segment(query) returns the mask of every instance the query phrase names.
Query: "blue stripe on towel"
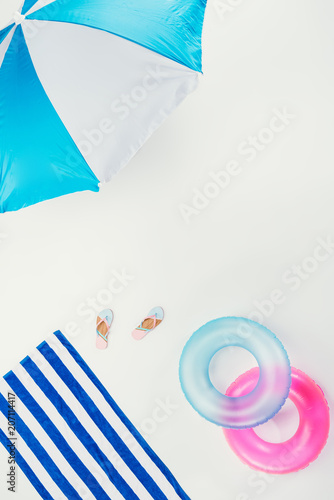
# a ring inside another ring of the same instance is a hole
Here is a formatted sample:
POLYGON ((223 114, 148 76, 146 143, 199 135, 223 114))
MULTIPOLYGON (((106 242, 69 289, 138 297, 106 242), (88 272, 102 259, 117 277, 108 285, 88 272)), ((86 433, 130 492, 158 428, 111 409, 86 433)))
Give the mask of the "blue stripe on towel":
MULTIPOLYGON (((15 461, 24 473, 36 490, 41 493, 41 494, 45 500, 55 500, 49 493, 23 458, 17 448, 15 454, 15 461)), ((6 448, 10 445, 10 441, 8 437, 4 433, 0 428, 0 441, 6 448)))
MULTIPOLYGON (((45 500, 57 500, 64 498, 75 500, 90 500, 94 498, 101 500, 166 500, 190 500, 169 470, 157 456, 123 413, 98 379, 73 347, 60 332, 56 332, 24 359, 18 367, 3 377, 6 382, 16 394, 17 402, 16 427, 18 439, 17 463, 40 495, 45 500), (37 421, 44 431, 38 436, 37 421), (78 402, 73 409, 71 404, 74 397, 78 402), (19 449, 19 440, 27 444, 19 449)), ((9 411, 5 393, 10 388, 3 384, 0 396, 0 417, 5 419, 9 411)), ((6 447, 9 441, 4 433, 0 431, 0 442, 6 447)))
POLYGON ((160 470, 175 490, 182 500, 190 500, 190 497, 186 494, 167 467, 156 454, 140 434, 134 426, 118 406, 100 381, 82 358, 78 352, 60 331, 54 332, 54 334, 71 355, 92 382, 101 393, 109 405, 122 421, 132 435, 137 441, 147 454, 160 470))
MULTIPOLYGON (((56 483, 65 496, 74 500, 81 500, 81 498, 72 486, 67 480, 42 446, 17 413, 15 414, 16 428, 22 438, 33 452, 36 457, 42 464, 51 477, 56 483)), ((0 394, 0 410, 6 417, 8 410, 8 404, 4 397, 0 394)))
POLYGON ((37 348, 47 360, 85 409, 97 426, 102 429, 105 436, 115 449, 117 449, 119 454, 131 470, 135 472, 137 476, 152 496, 160 500, 168 500, 167 498, 150 476, 109 423, 92 400, 87 394, 76 380, 68 369, 48 344, 44 342, 37 348))
POLYGON ((89 434, 64 400, 53 387, 30 357, 26 357, 21 363, 36 383, 44 393, 67 423, 71 429, 96 461, 106 473, 110 479, 124 497, 130 500, 139 500, 138 496, 131 489, 117 471, 89 434))
MULTIPOLYGON (((40 406, 25 388, 21 382, 13 372, 9 372, 4 378, 16 394, 38 421, 48 435, 78 475, 87 486, 95 497, 97 500, 110 500, 109 497, 101 487, 96 479, 73 451, 63 436, 44 411, 40 406)), ((81 497, 73 490, 73 496, 68 498, 81 500, 81 497)), ((21 425, 17 420, 17 427, 21 435, 21 425)), ((32 435, 26 426, 27 431, 32 435)), ((18 415, 15 416, 18 420, 18 415)))

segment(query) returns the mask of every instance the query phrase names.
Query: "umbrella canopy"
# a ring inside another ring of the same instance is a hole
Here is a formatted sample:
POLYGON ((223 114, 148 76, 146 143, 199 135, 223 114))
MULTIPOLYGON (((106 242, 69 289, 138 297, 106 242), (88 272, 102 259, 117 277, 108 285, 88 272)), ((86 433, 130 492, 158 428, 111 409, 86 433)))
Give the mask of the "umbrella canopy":
POLYGON ((201 37, 206 0, 55 0, 25 0, 20 13, 16 13, 12 23, 0 32, 0 212, 13 211, 49 199, 73 192, 87 190, 98 191, 100 183, 108 181, 129 161, 153 132, 186 96, 196 88, 198 75, 201 70, 201 37))

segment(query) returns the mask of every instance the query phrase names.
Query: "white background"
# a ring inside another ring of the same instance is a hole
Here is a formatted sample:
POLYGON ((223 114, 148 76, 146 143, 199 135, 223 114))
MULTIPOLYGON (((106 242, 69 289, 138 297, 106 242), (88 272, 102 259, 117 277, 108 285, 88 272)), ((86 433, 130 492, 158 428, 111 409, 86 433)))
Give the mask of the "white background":
MULTIPOLYGON (((0 217, 1 334, 0 367, 5 374, 52 331, 62 329, 137 427, 149 429, 148 442, 172 470, 192 500, 333 499, 334 444, 332 434, 318 460, 301 472, 276 477, 258 474, 242 464, 227 446, 221 429, 198 416, 183 397, 178 380, 178 362, 184 343, 197 328, 211 319, 227 315, 246 316, 256 309, 255 301, 266 301, 274 289, 281 289, 285 301, 271 309, 263 321, 284 343, 293 365, 309 374, 323 389, 330 406, 334 407, 334 340, 334 254, 298 283, 297 291, 281 277, 313 254, 319 238, 334 238, 333 155, 334 112, 333 29, 334 8, 331 0, 256 0, 225 2, 231 10, 219 16, 217 4, 209 0, 205 23, 203 46, 204 73, 199 87, 164 124, 129 165, 98 194, 78 193, 0 217), (95 349, 94 321, 78 314, 78 308, 107 288, 113 270, 124 271, 133 278, 109 303, 115 315, 108 351, 100 352, 95 349), (242 172, 187 224, 179 211, 182 202, 191 206, 194 189, 205 190, 211 171, 224 170, 228 161, 238 160, 242 172), (296 116, 252 161, 237 148, 269 124, 275 107, 296 116), (162 305, 167 313, 163 325, 139 343, 132 340, 131 331, 152 306, 162 305), (175 405, 171 415, 158 426, 150 420, 158 402, 167 398, 175 405), (67 324, 76 323, 76 335, 71 337, 67 324)), ((213 378, 223 388, 253 362, 235 350, 215 362, 213 378)), ((268 436, 284 436, 297 417, 290 404, 284 412, 293 419, 278 417, 262 431, 268 436), (278 428, 280 419, 287 427, 278 428)), ((21 472, 15 499, 27 500, 40 498, 21 472)), ((0 499, 14 498, 6 490, 7 456, 3 449, 0 454, 0 499)), ((0 10, 1 25, 6 25, 18 2, 2 0, 0 10)))

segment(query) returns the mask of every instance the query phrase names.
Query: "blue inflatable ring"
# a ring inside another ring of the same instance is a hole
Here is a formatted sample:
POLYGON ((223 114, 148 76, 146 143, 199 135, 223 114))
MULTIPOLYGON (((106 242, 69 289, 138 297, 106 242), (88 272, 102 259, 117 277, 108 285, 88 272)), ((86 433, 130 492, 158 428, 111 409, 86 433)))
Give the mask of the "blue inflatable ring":
POLYGON ((222 427, 239 429, 255 427, 265 422, 274 416, 282 406, 288 396, 291 383, 291 369, 287 354, 282 344, 272 332, 260 324, 244 318, 228 317, 214 320, 204 325, 192 335, 183 350, 180 361, 179 374, 182 389, 188 401, 198 413, 208 420, 222 427), (237 346, 248 350, 257 360, 260 370, 260 375, 257 385, 250 393, 240 397, 229 397, 219 392, 212 383, 209 376, 209 366, 212 358, 221 349, 229 346, 237 346))

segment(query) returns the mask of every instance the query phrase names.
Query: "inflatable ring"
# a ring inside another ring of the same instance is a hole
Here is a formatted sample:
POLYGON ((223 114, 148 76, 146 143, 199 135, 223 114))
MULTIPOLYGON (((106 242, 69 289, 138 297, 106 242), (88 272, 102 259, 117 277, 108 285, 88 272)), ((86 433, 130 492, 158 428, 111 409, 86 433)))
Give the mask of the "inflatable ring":
POLYGON ((291 382, 291 373, 289 359, 283 346, 273 333, 261 325, 250 320, 242 318, 227 317, 215 320, 208 323, 195 332, 184 347, 180 360, 179 375, 182 389, 186 397, 195 410, 208 420, 223 427, 241 429, 253 427, 265 422, 274 416, 284 403, 288 395, 291 382), (260 368, 260 376, 257 384, 252 392, 237 398, 224 395, 217 390, 212 383, 209 376, 209 367, 211 359, 221 349, 229 346, 237 346, 248 350, 256 359, 260 368))
MULTIPOLYGON (((300 420, 298 430, 292 438, 282 443, 269 443, 257 436, 253 429, 248 429, 235 431, 231 429, 224 429, 225 436, 231 448, 243 462, 255 469, 272 474, 283 474, 293 472, 304 468, 317 458, 325 445, 329 434, 330 418, 328 404, 320 387, 308 376, 299 370, 292 368, 292 382, 289 397, 298 409, 300 420)), ((255 385, 258 378, 258 367, 247 372, 240 377, 229 387, 227 394, 233 397, 238 397, 252 389, 255 385)))

